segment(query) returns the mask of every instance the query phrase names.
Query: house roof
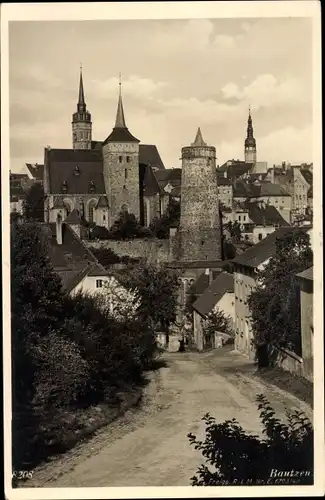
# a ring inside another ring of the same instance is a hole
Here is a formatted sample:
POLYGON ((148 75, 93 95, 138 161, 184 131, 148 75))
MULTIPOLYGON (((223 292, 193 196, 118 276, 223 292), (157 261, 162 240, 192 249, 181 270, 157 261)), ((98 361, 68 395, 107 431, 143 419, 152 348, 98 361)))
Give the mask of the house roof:
POLYGON ((182 169, 180 168, 175 168, 173 169, 158 170, 154 172, 154 173, 157 180, 161 189, 165 188, 167 184, 172 184, 170 185, 174 188, 182 186, 181 185, 182 169))
POLYGON ((217 173, 217 182, 218 186, 232 186, 232 182, 231 179, 224 177, 224 176, 217 173))
POLYGON ((146 165, 150 165, 152 168, 160 170, 165 170, 165 167, 163 163, 157 148, 155 145, 151 145, 141 144, 139 146, 139 163, 141 163, 146 165))
POLYGON ((300 169, 300 171, 307 183, 312 187, 313 185, 313 172, 308 169, 300 169))
POLYGON ((257 225, 276 226, 274 225, 284 226, 288 226, 288 224, 279 212, 274 206, 270 205, 262 205, 258 202, 246 202, 244 205, 244 209, 247 209, 249 217, 254 224, 257 225))
POLYGON ((199 298, 194 302, 193 307, 201 316, 206 317, 213 309, 226 292, 234 293, 234 276, 226 271, 220 273, 214 281, 210 284, 199 298))
POLYGON ((247 181, 242 179, 235 180, 234 189, 234 197, 238 197, 255 198, 266 196, 282 196, 280 197, 291 196, 281 185, 272 183, 264 180, 255 179, 254 182, 247 181))
MULTIPOLYGON (((206 289, 208 288, 209 284, 209 279, 210 281, 209 275, 204 272, 198 277, 198 278, 190 287, 188 291, 189 294, 195 295, 199 295, 203 294, 206 289)), ((215 280, 219 274, 222 272, 219 270, 213 270, 212 273, 212 278, 215 280)))
POLYGON ((103 276, 108 274, 92 253, 82 241, 64 221, 62 224, 62 245, 58 244, 56 238, 56 222, 44 225, 50 230, 50 241, 49 254, 55 272, 59 274, 62 280, 63 288, 69 292, 73 290, 84 277, 88 275, 97 276, 94 272, 98 272, 98 276, 103 276))
POLYGON ((228 178, 233 178, 231 179, 237 178, 245 174, 246 173, 250 173, 254 166, 254 163, 241 161, 237 160, 232 160, 231 164, 227 165, 227 162, 222 165, 217 169, 217 173, 224 172, 226 171, 227 173, 228 178))
POLYGON ((313 266, 311 266, 311 267, 301 272, 296 275, 297 277, 305 279, 311 281, 313 281, 313 266))
POLYGON ((44 167, 44 165, 35 163, 35 164, 30 163, 26 163, 26 167, 29 171, 35 180, 43 181, 44 167))
POLYGON ((84 150, 62 149, 50 149, 48 152, 48 167, 49 175, 50 193, 57 194, 87 194, 91 193, 98 194, 105 194, 105 189, 103 173, 102 151, 98 150, 84 150), (63 189, 63 183, 67 183, 65 185, 65 189, 63 189))
POLYGON ((282 227, 270 234, 260 241, 255 245, 239 255, 235 257, 232 262, 236 265, 236 264, 252 268, 254 269, 271 257, 275 255, 276 251, 276 243, 278 239, 297 231, 306 231, 306 232, 310 229, 306 227, 292 228, 294 227, 282 227))
POLYGON ((103 141, 103 146, 109 142, 125 142, 129 143, 131 142, 135 142, 139 143, 140 141, 132 135, 126 127, 114 127, 112 131, 107 138, 103 141))

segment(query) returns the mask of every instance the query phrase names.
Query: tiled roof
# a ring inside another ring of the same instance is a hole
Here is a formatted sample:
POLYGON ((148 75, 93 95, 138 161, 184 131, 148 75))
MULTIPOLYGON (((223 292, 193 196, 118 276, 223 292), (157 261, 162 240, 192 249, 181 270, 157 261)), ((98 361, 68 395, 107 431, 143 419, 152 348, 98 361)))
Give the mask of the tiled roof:
POLYGON ((284 219, 279 212, 274 206, 270 205, 262 205, 258 202, 245 202, 244 206, 248 211, 249 217, 255 225, 261 225, 272 226, 276 225, 283 226, 288 226, 288 223, 284 219))
POLYGON ((40 164, 36 164, 26 163, 26 166, 27 168, 30 172, 34 179, 35 178, 37 180, 43 181, 44 165, 40 164))
POLYGON ((229 165, 226 163, 217 168, 217 173, 224 172, 226 171, 227 173, 228 178, 233 178, 231 179, 237 178, 245 174, 245 173, 249 173, 253 168, 254 167, 254 163, 245 162, 241 161, 233 161, 233 163, 229 165))
POLYGON ((258 184, 255 180, 256 183, 248 182, 242 179, 235 180, 234 189, 234 197, 258 198, 264 196, 280 196, 282 197, 291 195, 282 187, 278 184, 274 184, 270 182, 264 181, 258 181, 258 184))
POLYGON ((152 168, 160 170, 165 170, 165 167, 161 159, 160 155, 156 146, 152 145, 140 144, 139 147, 139 163, 145 164, 146 165, 150 165, 152 168))
POLYGON ((103 275, 107 275, 107 271, 99 263, 93 254, 65 222, 62 225, 62 244, 58 246, 56 238, 56 223, 51 223, 46 225, 50 230, 50 245, 49 252, 51 261, 55 272, 59 274, 62 280, 64 289, 69 292, 75 288, 81 280, 91 272, 93 273, 95 269, 103 275))
POLYGON ((232 274, 225 272, 221 272, 217 277, 198 299, 194 302, 193 307, 201 316, 205 317, 211 312, 218 302, 224 295, 227 292, 234 293, 234 277, 232 274))
POLYGON ((62 149, 50 149, 48 152, 48 165, 50 185, 50 193, 57 194, 87 194, 91 193, 98 194, 105 194, 105 189, 103 173, 103 169, 102 154, 100 150, 84 150, 62 149))
POLYGON ((311 267, 297 274, 298 277, 312 281, 313 281, 313 266, 311 266, 311 267))
MULTIPOLYGON (((204 272, 198 277, 198 278, 191 286, 188 291, 189 294, 196 295, 202 295, 209 285, 209 275, 204 272)), ((218 277, 221 272, 220 270, 215 270, 213 271, 212 272, 212 277, 214 280, 218 277)))
POLYGON ((141 142, 131 134, 127 128, 118 127, 114 127, 110 135, 104 140, 103 145, 103 146, 109 142, 141 142))
POLYGON ((182 170, 181 168, 174 168, 176 169, 171 169, 159 170, 155 171, 154 174, 158 182, 161 189, 165 188, 167 184, 171 184, 172 188, 179 187, 181 184, 182 170))
POLYGON ((270 234, 260 241, 255 245, 233 259, 232 263, 236 264, 246 266, 254 269, 271 257, 276 254, 276 243, 277 239, 298 231, 306 231, 306 232, 310 229, 306 227, 295 228, 291 227, 282 227, 270 234))

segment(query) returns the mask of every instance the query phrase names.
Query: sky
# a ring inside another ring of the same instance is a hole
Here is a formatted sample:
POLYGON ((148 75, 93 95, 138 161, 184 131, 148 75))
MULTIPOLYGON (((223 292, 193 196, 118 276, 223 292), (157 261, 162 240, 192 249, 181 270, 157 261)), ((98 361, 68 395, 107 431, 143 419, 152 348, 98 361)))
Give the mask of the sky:
POLYGON ((251 106, 258 161, 267 161, 270 166, 284 161, 295 162, 312 162, 312 20, 305 18, 289 18, 229 19, 78 21, 37 21, 11 22, 9 29, 10 169, 15 172, 22 171, 26 162, 43 162, 44 147, 49 145, 53 148, 72 148, 71 117, 77 106, 80 62, 82 63, 86 105, 92 115, 93 129, 93 140, 105 140, 114 126, 118 95, 118 78, 121 71, 123 100, 126 123, 131 133, 144 144, 156 144, 166 168, 179 167, 181 148, 192 143, 199 125, 205 141, 216 147, 218 165, 230 159, 243 159, 249 105, 251 106))

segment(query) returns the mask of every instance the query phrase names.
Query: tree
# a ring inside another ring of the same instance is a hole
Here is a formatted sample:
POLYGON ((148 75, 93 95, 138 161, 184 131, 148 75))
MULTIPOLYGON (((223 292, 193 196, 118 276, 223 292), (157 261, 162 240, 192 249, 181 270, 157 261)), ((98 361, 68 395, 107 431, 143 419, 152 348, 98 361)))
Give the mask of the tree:
POLYGON ((229 221, 226 225, 225 223, 225 227, 229 232, 231 237, 235 243, 239 243, 241 241, 241 237, 242 235, 240 225, 237 221, 233 222, 229 221))
POLYGON ((171 227, 179 222, 180 218, 180 202, 175 200, 172 197, 169 202, 168 206, 164 214, 159 218, 157 217, 153 219, 150 225, 150 229, 153 235, 160 239, 164 239, 169 238, 169 232, 171 227))
POLYGON ((39 183, 34 183, 31 187, 27 193, 26 197, 23 203, 23 215, 25 219, 33 219, 40 222, 44 222, 44 202, 45 198, 43 186, 39 183))
POLYGON ((95 226, 92 230, 91 228, 90 236, 91 234, 91 239, 108 239, 109 237, 109 232, 106 227, 102 226, 95 226))
POLYGON ((215 334, 215 332, 225 333, 231 336, 233 336, 231 325, 231 320, 230 316, 227 316, 223 311, 217 308, 211 312, 210 312, 204 323, 203 332, 204 336, 209 337, 215 334))
POLYGON ((130 213, 126 211, 121 211, 119 217, 114 223, 111 228, 109 232, 109 237, 113 239, 119 240, 123 240, 143 237, 150 236, 150 232, 147 228, 143 228, 137 220, 134 214, 130 213))
POLYGON ((206 427, 204 441, 199 440, 192 433, 188 434, 190 444, 201 451, 206 462, 200 466, 195 476, 191 478, 193 486, 242 485, 313 484, 313 431, 312 424, 302 412, 292 412, 287 414, 288 423, 283 423, 277 418, 273 409, 263 395, 258 395, 256 399, 265 438, 261 438, 256 435, 248 434, 235 419, 230 420, 217 424, 214 418, 208 414, 203 417, 206 427), (281 478, 281 483, 273 471, 289 471, 289 475, 281 478), (303 471, 299 478, 294 475, 294 471, 303 471))
POLYGON ((273 346, 286 347, 293 350, 299 355, 301 351, 300 316, 300 298, 296 274, 312 266, 313 260, 313 255, 310 245, 310 239, 307 232, 293 228, 290 232, 276 241, 276 252, 262 271, 258 273, 257 287, 251 294, 248 300, 250 311, 255 344, 260 352, 267 352, 271 360, 274 352, 273 346))
POLYGON ((141 300, 141 304, 138 311, 139 315, 143 318, 147 318, 151 321, 154 328, 161 328, 166 332, 171 324, 176 320, 176 309, 178 301, 178 286, 177 275, 164 267, 159 268, 152 265, 143 264, 133 268, 124 279, 125 285, 132 290, 137 290, 141 300))

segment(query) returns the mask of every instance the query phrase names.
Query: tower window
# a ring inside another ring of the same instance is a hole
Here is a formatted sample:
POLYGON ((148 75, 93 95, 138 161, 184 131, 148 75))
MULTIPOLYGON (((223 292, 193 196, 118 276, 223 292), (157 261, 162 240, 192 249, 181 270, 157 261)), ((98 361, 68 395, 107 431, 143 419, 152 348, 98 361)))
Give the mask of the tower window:
POLYGON ((126 159, 127 163, 131 162, 130 161, 130 156, 127 156, 126 159))
POLYGON ((128 175, 128 171, 129 170, 125 169, 125 179, 127 179, 128 175))
POLYGON ((103 285, 103 281, 101 280, 96 280, 96 288, 102 288, 103 285))
POLYGON ((122 163, 123 157, 121 156, 119 156, 119 163, 122 163))
POLYGON ((77 165, 74 170, 74 175, 78 176, 80 174, 80 170, 78 165, 77 165))
POLYGON ((64 181, 63 180, 62 187, 63 192, 67 192, 67 183, 68 182, 64 181))

